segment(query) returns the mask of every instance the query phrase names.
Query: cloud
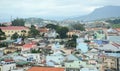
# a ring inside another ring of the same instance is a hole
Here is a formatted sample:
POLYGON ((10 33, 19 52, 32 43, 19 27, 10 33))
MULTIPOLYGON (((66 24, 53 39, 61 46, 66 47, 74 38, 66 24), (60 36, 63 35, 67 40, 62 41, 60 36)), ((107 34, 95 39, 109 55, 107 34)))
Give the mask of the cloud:
POLYGON ((1 0, 0 3, 0 18, 9 18, 10 16, 17 17, 44 17, 42 18, 49 17, 67 17, 76 16, 83 15, 87 14, 91 12, 96 8, 108 5, 119 5, 120 1, 120 0, 113 0, 115 1, 111 0, 1 0))

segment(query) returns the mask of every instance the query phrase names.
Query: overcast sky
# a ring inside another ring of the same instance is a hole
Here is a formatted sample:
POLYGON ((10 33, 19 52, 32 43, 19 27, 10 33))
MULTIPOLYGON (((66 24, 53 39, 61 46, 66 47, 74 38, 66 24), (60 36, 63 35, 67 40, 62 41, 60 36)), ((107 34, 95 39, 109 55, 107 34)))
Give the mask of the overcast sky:
POLYGON ((6 21, 10 20, 11 15, 14 18, 18 17, 22 18, 21 17, 25 18, 30 17, 37 17, 49 19, 60 18, 66 18, 80 16, 88 14, 94 10, 96 8, 97 8, 109 5, 120 5, 120 0, 0 0, 0 21, 8 20, 6 21))

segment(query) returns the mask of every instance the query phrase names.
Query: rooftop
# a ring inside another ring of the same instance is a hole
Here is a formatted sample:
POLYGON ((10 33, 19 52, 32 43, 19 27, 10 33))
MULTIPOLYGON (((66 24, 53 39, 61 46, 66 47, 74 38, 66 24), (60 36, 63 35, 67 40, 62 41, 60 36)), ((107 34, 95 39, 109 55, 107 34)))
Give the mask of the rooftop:
POLYGON ((6 27, 0 27, 0 29, 5 30, 24 30, 29 29, 27 27, 19 26, 10 26, 6 27))
POLYGON ((64 68, 60 68, 48 67, 32 67, 26 71, 64 71, 64 68))

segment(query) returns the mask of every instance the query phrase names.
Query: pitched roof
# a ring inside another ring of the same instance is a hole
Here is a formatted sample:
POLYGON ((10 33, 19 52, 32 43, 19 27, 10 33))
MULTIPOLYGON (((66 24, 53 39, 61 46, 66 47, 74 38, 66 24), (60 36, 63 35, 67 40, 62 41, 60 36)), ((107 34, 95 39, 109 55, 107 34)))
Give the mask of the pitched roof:
POLYGON ((32 48, 37 44, 33 43, 27 43, 29 44, 24 44, 23 47, 26 48, 32 48))
POLYGON ((64 71, 64 68, 60 68, 48 67, 32 67, 26 71, 64 71))
POLYGON ((79 60, 75 55, 71 54, 67 56, 67 60, 69 61, 74 60, 79 60))
POLYGON ((1 30, 24 30, 29 29, 27 27, 19 26, 9 26, 7 27, 0 27, 1 30))

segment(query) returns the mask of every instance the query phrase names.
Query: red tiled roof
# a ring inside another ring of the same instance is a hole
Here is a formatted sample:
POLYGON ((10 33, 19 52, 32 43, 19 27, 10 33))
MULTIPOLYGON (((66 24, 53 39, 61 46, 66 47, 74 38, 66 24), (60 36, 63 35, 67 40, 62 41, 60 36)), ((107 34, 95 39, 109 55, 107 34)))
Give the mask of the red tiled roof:
POLYGON ((33 43, 29 43, 22 46, 25 48, 31 48, 35 46, 35 44, 33 43))
POLYGON ((3 60, 6 62, 13 62, 13 60, 3 60))
POLYGON ((64 71, 64 68, 60 68, 48 67, 33 67, 27 70, 28 71, 64 71))
POLYGON ((0 27, 1 30, 24 30, 29 29, 27 27, 19 26, 9 26, 7 27, 0 27))

